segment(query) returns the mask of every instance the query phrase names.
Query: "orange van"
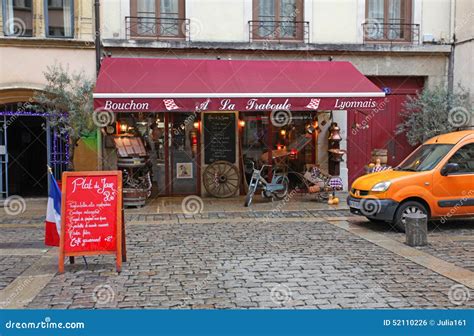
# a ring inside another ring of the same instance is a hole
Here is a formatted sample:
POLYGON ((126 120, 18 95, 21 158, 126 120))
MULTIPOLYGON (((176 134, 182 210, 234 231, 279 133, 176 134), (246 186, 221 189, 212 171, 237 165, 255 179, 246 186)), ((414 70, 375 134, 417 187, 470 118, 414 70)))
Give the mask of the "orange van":
POLYGON ((365 216, 371 221, 392 223, 401 230, 405 230, 405 218, 408 213, 422 213, 427 214, 429 219, 437 219, 443 222, 449 219, 463 217, 474 218, 474 130, 455 132, 434 137, 421 145, 400 164, 392 169, 359 177, 352 185, 347 201, 351 212, 365 216))

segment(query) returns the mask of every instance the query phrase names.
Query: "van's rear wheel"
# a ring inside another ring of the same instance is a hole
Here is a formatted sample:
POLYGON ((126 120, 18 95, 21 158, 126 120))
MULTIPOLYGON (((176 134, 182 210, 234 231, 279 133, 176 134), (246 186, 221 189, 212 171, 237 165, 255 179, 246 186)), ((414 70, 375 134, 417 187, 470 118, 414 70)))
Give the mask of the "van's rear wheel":
POLYGON ((402 203, 397 210, 395 216, 394 224, 400 231, 405 232, 406 216, 413 213, 424 214, 428 215, 428 211, 426 206, 419 202, 415 201, 407 201, 409 202, 402 203))

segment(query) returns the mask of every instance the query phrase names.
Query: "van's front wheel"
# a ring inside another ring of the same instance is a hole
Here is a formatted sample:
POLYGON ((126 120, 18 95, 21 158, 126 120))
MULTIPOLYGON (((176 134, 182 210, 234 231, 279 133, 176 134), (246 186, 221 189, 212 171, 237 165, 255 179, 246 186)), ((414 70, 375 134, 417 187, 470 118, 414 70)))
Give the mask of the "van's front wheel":
POLYGON ((405 232, 406 216, 414 213, 423 214, 427 215, 428 213, 426 206, 419 202, 415 201, 407 201, 409 202, 402 203, 397 210, 395 216, 394 224, 400 231, 405 232))

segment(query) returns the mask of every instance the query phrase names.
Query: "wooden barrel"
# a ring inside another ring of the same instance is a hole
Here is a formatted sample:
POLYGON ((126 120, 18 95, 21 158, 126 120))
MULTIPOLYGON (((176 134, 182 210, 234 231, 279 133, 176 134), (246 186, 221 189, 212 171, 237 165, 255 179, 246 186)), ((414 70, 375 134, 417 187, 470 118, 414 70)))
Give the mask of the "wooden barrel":
POLYGON ((373 149, 371 153, 371 161, 374 163, 376 163, 377 159, 380 159, 380 163, 383 164, 387 164, 388 154, 388 150, 386 149, 373 149))
POLYGON ((123 191, 123 201, 124 207, 142 207, 145 205, 148 193, 146 189, 124 188, 123 191))
POLYGON ((125 158, 118 158, 117 162, 117 166, 120 168, 136 168, 145 166, 147 160, 143 157, 127 157, 125 158))

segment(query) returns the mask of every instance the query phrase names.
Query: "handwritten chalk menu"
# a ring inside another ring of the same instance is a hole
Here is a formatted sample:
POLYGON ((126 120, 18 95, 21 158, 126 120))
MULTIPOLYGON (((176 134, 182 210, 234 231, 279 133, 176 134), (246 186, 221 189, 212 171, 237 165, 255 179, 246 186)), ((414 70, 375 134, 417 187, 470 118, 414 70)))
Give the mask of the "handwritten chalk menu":
POLYGON ((98 172, 64 172, 62 178, 62 198, 61 221, 62 227, 60 249, 60 273, 63 268, 64 256, 78 256, 100 254, 117 254, 117 271, 121 268, 122 226, 122 173, 118 171, 102 171, 98 172))
POLYGON ((216 161, 222 160, 234 163, 236 162, 236 115, 233 113, 205 113, 203 118, 204 136, 204 148, 205 164, 210 164, 216 161))

